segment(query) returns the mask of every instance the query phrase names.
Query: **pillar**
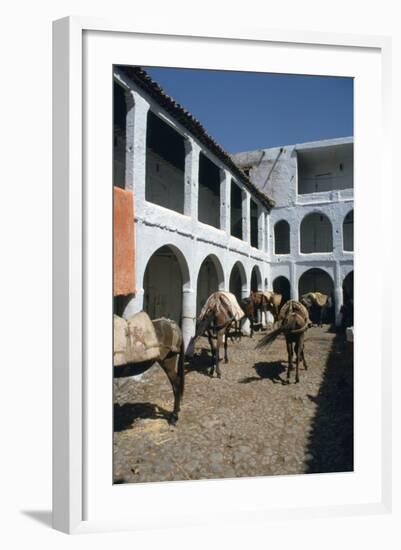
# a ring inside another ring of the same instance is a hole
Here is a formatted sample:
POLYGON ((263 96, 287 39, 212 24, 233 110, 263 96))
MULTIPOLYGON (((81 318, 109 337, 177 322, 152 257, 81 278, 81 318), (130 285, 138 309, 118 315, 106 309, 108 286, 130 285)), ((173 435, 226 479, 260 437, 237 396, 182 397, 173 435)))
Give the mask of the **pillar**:
MULTIPOLYGON (((130 90, 126 92, 127 115, 126 122, 126 172, 125 177, 126 185, 126 189, 133 191, 134 201, 134 215, 137 220, 137 213, 141 213, 144 207, 146 187, 146 148, 147 120, 149 108, 149 104, 135 91, 130 90)), ((128 303, 122 316, 127 319, 143 309, 144 293, 143 288, 137 286, 135 294, 128 303)), ((136 285, 142 285, 143 277, 140 269, 139 260, 141 256, 139 252, 140 239, 138 241, 138 223, 135 229, 136 253, 136 285)))
MULTIPOLYGON (((262 251, 266 250, 265 249, 265 212, 263 208, 259 205, 258 206, 258 249, 262 251)), ((262 286, 263 288, 263 284, 262 282, 262 286)))
POLYGON ((231 190, 231 174, 226 170, 221 170, 221 182, 220 205, 220 227, 227 235, 231 235, 231 212, 230 208, 231 190))
POLYGON ((182 315, 182 331, 184 343, 184 349, 186 349, 188 345, 191 338, 195 335, 196 321, 196 290, 189 288, 183 290, 182 315))
POLYGON ((147 118, 149 109, 149 105, 138 93, 131 90, 126 92, 127 114, 126 124, 127 129, 126 146, 126 188, 134 192, 135 200, 135 210, 141 213, 143 204, 145 201, 146 177, 146 150, 147 118))
POLYGON ((340 262, 336 262, 334 272, 334 295, 335 305, 334 303, 335 309, 335 323, 338 327, 341 323, 341 315, 340 311, 343 304, 343 293, 342 286, 341 267, 339 263, 340 262))
POLYGON ((291 299, 295 300, 299 300, 298 293, 297 274, 296 270, 296 266, 295 262, 291 262, 290 265, 290 285, 291 299))
MULTIPOLYGON (((250 322, 248 318, 245 318, 241 323, 241 327, 242 333, 248 336, 250 335, 250 322)), ((242 299, 250 296, 250 281, 249 281, 244 285, 243 283, 242 287, 241 294, 242 299)))
POLYGON ((194 220, 198 220, 198 202, 199 170, 199 165, 200 147, 192 138, 188 137, 185 141, 185 171, 184 206, 184 214, 190 217, 194 220))
POLYGON ((250 245, 250 192, 243 190, 242 193, 242 239, 250 245))

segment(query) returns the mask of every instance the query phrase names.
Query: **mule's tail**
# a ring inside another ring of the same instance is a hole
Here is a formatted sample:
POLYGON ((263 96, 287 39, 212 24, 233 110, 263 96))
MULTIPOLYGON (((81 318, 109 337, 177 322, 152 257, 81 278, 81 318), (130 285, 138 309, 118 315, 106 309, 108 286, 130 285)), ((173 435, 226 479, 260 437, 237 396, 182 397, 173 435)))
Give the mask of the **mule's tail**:
POLYGON ((184 368, 185 364, 185 353, 184 340, 182 340, 180 353, 178 362, 178 366, 179 386, 179 390, 181 399, 184 393, 185 379, 185 372, 184 368))
POLYGON ((276 338, 281 334, 283 333, 286 327, 287 326, 282 326, 266 334, 258 343, 254 349, 258 349, 271 345, 276 338))
POLYGON ((200 336, 208 329, 212 322, 213 318, 213 314, 205 315, 203 319, 197 323, 195 335, 191 339, 186 350, 185 355, 190 358, 193 357, 196 339, 199 335, 200 336))
POLYGON ((291 328, 290 324, 288 323, 279 327, 279 328, 275 329, 264 336, 258 343, 255 349, 257 349, 271 345, 278 336, 283 333, 290 333, 293 335, 302 333, 306 331, 309 327, 309 323, 305 321, 305 325, 303 327, 296 329, 291 328))

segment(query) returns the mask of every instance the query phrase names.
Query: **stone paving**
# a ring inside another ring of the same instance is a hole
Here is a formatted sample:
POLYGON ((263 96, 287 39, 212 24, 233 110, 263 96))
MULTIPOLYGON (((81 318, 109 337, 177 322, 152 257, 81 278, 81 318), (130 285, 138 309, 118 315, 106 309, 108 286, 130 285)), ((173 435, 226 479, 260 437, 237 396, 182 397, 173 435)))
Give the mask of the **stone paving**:
POLYGON ((308 330, 305 348, 308 370, 300 369, 300 384, 294 384, 295 372, 291 372, 291 383, 286 383, 286 351, 284 338, 277 339, 269 349, 254 350, 261 333, 255 333, 254 338, 243 337, 241 341, 230 342, 228 348, 229 360, 228 364, 221 363, 222 379, 210 378, 205 371, 210 364, 206 338, 199 339, 196 349, 197 355, 191 365, 187 365, 184 399, 177 426, 172 428, 167 421, 173 406, 173 393, 167 378, 161 368, 155 365, 139 380, 119 378, 114 381, 114 479, 115 483, 222 478, 322 472, 349 471, 353 469, 353 371, 352 351, 347 348, 344 337, 330 332, 327 326, 308 330))

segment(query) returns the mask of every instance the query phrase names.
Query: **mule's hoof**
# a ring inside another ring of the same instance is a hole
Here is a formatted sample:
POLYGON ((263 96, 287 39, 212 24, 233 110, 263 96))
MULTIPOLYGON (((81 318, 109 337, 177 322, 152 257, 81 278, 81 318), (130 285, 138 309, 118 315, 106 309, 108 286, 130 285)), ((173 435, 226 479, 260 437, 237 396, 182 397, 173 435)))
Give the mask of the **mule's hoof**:
POLYGON ((228 363, 228 359, 225 359, 224 362, 226 365, 228 363))
POLYGON ((217 373, 217 378, 220 379, 221 379, 221 373, 217 373))
POLYGON ((178 415, 174 413, 173 412, 170 416, 169 420, 168 422, 170 426, 176 426, 178 419, 178 415))

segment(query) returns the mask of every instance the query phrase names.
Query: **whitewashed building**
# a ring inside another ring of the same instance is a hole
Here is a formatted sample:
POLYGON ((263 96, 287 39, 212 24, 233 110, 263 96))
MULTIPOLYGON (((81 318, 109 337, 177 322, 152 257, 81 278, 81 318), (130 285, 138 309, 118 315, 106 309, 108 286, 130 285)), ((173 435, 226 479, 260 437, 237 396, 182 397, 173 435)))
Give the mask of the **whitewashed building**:
POLYGON ((344 277, 352 271, 352 202, 352 139, 340 140, 243 153, 231 157, 212 139, 198 121, 171 98, 139 68, 115 66, 114 71, 114 185, 133 191, 135 236, 135 293, 115 297, 114 308, 116 313, 127 317, 144 308, 152 317, 168 316, 181 324, 186 342, 194 334, 196 316, 207 297, 215 290, 230 290, 239 298, 249 295, 250 290, 276 289, 297 299, 299 292, 318 285, 317 290, 334 292, 337 316, 342 302, 342 286, 344 277), (304 279, 311 268, 318 269, 332 279, 331 287, 320 275, 310 284, 304 279), (334 161, 339 173, 326 166, 334 161), (289 292, 284 288, 283 277, 289 283, 289 292))
POLYGON ((268 218, 268 244, 270 273, 272 288, 286 297, 296 299, 306 292, 319 291, 332 296, 336 323, 340 323, 340 310, 344 300, 344 294, 349 298, 353 298, 353 138, 341 138, 240 153, 233 156, 236 163, 247 173, 254 184, 273 199, 275 204, 268 218))

